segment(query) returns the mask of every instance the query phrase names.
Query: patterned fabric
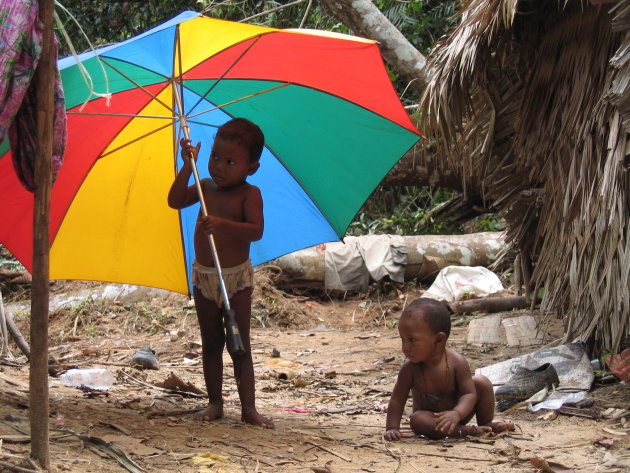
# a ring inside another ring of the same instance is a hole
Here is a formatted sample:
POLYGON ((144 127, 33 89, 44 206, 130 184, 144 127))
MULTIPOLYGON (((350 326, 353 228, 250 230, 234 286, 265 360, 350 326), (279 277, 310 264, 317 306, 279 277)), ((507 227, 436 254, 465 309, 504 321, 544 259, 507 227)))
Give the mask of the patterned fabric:
MULTIPOLYGON (((35 131, 36 109, 34 90, 29 89, 42 49, 42 30, 38 21, 39 3, 35 0, 0 0, 0 48, 0 144, 9 135, 12 151, 14 167, 23 186, 30 191, 34 190, 35 131)), ((55 85, 52 170, 54 180, 62 163, 66 140, 65 109, 61 80, 58 76, 55 85)), ((56 58, 57 44, 54 37, 54 49, 56 58)))

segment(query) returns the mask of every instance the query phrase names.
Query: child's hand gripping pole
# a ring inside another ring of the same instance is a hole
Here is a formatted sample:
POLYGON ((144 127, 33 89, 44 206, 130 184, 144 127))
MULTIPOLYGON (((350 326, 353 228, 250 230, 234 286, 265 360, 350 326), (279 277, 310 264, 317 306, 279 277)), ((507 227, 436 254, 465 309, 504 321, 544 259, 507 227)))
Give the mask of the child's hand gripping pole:
MULTIPOLYGON (((213 235, 209 235, 210 246, 219 282, 221 293, 223 297, 223 304, 222 315, 226 332, 227 346, 228 350, 231 355, 242 355, 246 353, 235 318, 235 312, 231 309, 227 291, 223 277, 221 267, 214 240, 213 235)), ((195 159, 191 158, 190 160, 195 182, 197 189, 203 215, 208 216, 207 208, 204 199, 195 159)), ((188 127, 184 116, 182 114, 180 121, 186 139, 190 140, 188 127)), ((174 94, 178 97, 178 94, 174 94)))

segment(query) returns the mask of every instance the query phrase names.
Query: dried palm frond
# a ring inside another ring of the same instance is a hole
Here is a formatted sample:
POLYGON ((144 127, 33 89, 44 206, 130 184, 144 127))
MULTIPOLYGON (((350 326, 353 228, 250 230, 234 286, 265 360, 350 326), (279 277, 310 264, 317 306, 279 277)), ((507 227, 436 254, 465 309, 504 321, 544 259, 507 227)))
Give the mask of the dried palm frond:
POLYGON ((435 141, 442 168, 457 171, 466 189, 481 194, 506 216, 508 252, 520 254, 519 263, 529 275, 529 264, 532 268, 529 291, 545 287, 543 308, 565 317, 566 340, 593 341, 596 349, 617 349, 629 332, 630 302, 630 168, 628 140, 630 129, 630 3, 618 0, 599 7, 584 0, 471 0, 462 7, 462 21, 450 37, 439 43, 428 60, 428 87, 421 101, 426 113, 422 128, 427 137, 435 141))

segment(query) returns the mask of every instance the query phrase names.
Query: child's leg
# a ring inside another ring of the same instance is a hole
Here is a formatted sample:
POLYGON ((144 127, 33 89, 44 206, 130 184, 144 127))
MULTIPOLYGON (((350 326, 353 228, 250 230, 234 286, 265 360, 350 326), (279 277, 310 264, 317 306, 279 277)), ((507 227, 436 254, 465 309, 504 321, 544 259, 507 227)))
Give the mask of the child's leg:
POLYGON ((493 421, 495 406, 495 398, 492 384, 487 377, 480 375, 474 375, 473 380, 476 388, 477 396, 476 413, 477 424, 480 426, 490 427, 496 433, 514 429, 514 425, 510 422, 493 421))
POLYGON ((257 412, 255 405, 255 384, 253 362, 251 352, 250 330, 251 308, 251 302, 252 288, 247 288, 234 294, 230 300, 232 309, 234 310, 236 320, 246 353, 244 355, 233 357, 235 375, 242 407, 242 418, 245 422, 267 428, 274 428, 273 421, 263 416, 257 412))
POLYGON ((436 418, 433 412, 424 410, 418 410, 411 415, 410 422, 410 427, 416 435, 422 435, 432 439, 442 439, 446 437, 446 434, 436 431, 436 418))
POLYGON ((208 407, 198 413, 194 417, 199 420, 210 421, 223 417, 222 381, 223 377, 223 351, 225 343, 225 337, 221 313, 216 303, 204 297, 199 289, 194 287, 193 292, 202 341, 202 358, 204 377, 209 399, 208 407))
POLYGON ((458 426, 455 432, 449 434, 436 430, 437 418, 433 411, 418 410, 411 415, 410 422, 410 426, 416 435, 422 435, 432 439, 442 439, 446 437, 463 437, 467 435, 475 436, 482 435, 484 432, 492 430, 486 427, 478 427, 474 425, 466 425, 466 422, 471 418, 462 420, 462 424, 458 426))

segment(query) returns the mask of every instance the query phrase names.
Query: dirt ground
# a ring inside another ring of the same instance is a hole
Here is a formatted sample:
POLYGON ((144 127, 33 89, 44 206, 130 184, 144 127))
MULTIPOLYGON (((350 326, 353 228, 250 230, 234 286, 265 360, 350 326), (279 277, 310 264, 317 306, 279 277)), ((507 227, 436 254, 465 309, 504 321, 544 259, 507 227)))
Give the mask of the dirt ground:
MULTIPOLYGON (((514 421, 517 432, 481 438, 449 438, 437 442, 410 436, 396 443, 382 440, 386 407, 402 357, 395 323, 403 306, 423 291, 410 285, 343 298, 306 294, 287 296, 269 287, 255 294, 252 339, 259 411, 275 420, 276 429, 268 430, 243 424, 229 357, 225 355, 225 417, 220 421, 202 424, 191 420, 191 412, 205 406, 204 397, 159 387, 171 374, 203 390, 199 340, 194 310, 187 297, 171 294, 132 303, 87 300, 78 307, 55 311, 50 318, 50 448, 53 470, 76 473, 97 472, 315 472, 319 473, 370 472, 416 473, 421 472, 630 472, 629 412, 613 420, 610 413, 630 407, 630 388, 622 383, 595 385, 589 395, 596 403, 579 415, 531 413, 522 408, 496 417, 514 421), (105 367, 115 375, 115 385, 104 394, 64 386, 58 375, 71 367, 84 368, 105 367), (129 360, 140 346, 149 346, 159 354, 160 370, 141 370, 129 366, 129 360)), ((29 446, 28 365, 14 345, 10 346, 17 359, 0 361, 0 471, 27 471, 35 468, 27 462, 29 446)), ((473 369, 522 354, 522 350, 502 346, 466 346, 465 339, 470 316, 454 316, 450 346, 466 355, 473 369)), ((558 338, 562 330, 558 320, 545 320, 546 343, 558 338)), ((72 285, 59 283, 50 286, 55 293, 72 289, 72 285)), ((27 320, 16 320, 24 331, 28 335, 27 320)))

